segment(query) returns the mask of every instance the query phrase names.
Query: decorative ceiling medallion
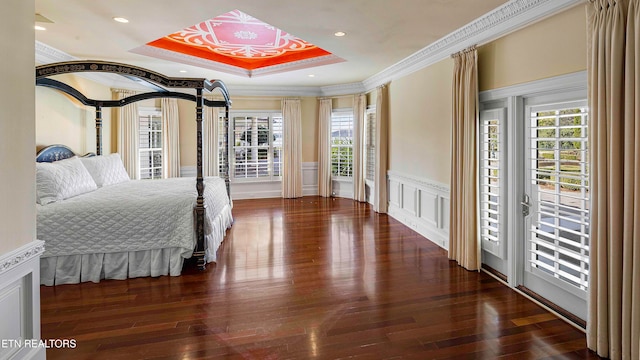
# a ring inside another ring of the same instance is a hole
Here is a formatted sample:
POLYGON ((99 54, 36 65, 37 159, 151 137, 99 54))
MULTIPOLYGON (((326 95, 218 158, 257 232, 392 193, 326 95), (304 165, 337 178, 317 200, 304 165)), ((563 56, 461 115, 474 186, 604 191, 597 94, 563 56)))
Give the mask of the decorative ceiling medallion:
MULTIPOLYGON (((185 55, 189 58, 198 58, 212 64, 209 68, 235 73, 239 71, 227 71, 229 66, 241 69, 249 77, 262 74, 274 73, 344 61, 329 52, 242 12, 235 10, 184 29, 148 43, 146 47, 151 47, 185 55), (220 63, 227 66, 218 66, 214 63, 220 63), (270 67, 278 67, 271 72, 270 67), (293 65, 288 68, 287 64, 293 65)), ((151 51, 142 47, 132 51, 138 53, 165 58, 168 56, 157 56, 165 51, 151 51)), ((194 61, 184 61, 189 64, 194 61)), ((172 60, 177 60, 174 55, 172 60)))

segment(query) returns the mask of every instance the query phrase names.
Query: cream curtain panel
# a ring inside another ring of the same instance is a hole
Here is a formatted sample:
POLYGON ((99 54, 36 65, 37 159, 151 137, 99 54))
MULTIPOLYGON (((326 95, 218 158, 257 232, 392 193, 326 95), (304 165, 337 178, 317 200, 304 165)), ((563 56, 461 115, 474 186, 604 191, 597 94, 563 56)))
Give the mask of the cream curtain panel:
POLYGON ((640 73, 640 0, 590 0, 587 17, 589 41, 588 55, 589 101, 590 112, 589 133, 591 184, 591 214, 589 291, 588 302, 587 341, 589 347, 601 356, 613 359, 640 359, 640 82, 638 77, 640 73))
MULTIPOLYGON (((133 103, 122 107, 115 108, 115 112, 118 129, 118 135, 117 148, 130 179, 139 179, 139 116, 137 103, 133 103)), ((136 92, 123 89, 112 89, 112 96, 116 101, 136 94, 136 92)))
POLYGON ((353 151, 352 155, 353 161, 353 199, 362 202, 366 201, 365 194, 365 170, 364 166, 366 162, 364 146, 365 144, 365 125, 366 103, 366 97, 363 93, 354 97, 353 113, 354 117, 354 134, 353 151))
POLYGON ((386 213, 388 208, 387 181, 388 153, 388 132, 389 112, 388 85, 384 84, 376 89, 376 129, 375 152, 375 162, 374 181, 375 185, 374 190, 374 199, 373 210, 379 213, 386 213))
POLYGON ((454 60, 452 126, 451 170, 450 187, 450 199, 449 258, 458 262, 459 265, 469 270, 479 270, 481 265, 481 250, 480 239, 478 235, 477 174, 478 163, 476 158, 478 111, 478 91, 477 50, 473 47, 452 56, 454 60))
POLYGON ((330 99, 320 99, 319 110, 318 148, 318 192, 320 196, 327 197, 332 196, 331 180, 332 182, 331 165, 331 128, 332 100, 330 99))
POLYGON ((283 146, 282 195, 283 198, 296 198, 303 196, 302 177, 302 145, 301 104, 300 99, 284 99, 282 102, 283 124, 283 146))
POLYGON ((180 160, 179 137, 179 116, 177 99, 171 98, 162 98, 161 101, 162 125, 163 145, 162 143, 163 165, 163 178, 180 177, 180 160))
POLYGON ((202 153, 203 169, 203 176, 219 176, 219 160, 218 156, 219 148, 219 122, 220 108, 204 106, 203 109, 203 149, 202 153))

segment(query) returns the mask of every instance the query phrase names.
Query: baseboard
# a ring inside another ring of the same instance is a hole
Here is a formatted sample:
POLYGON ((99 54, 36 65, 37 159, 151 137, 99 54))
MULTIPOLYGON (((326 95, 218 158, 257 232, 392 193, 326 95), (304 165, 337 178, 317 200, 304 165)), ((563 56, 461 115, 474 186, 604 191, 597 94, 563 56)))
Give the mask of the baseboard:
POLYGON ((0 359, 45 359, 46 346, 40 346, 40 257, 44 251, 44 241, 35 240, 21 247, 0 256, 0 317, 2 321, 0 325, 0 359))

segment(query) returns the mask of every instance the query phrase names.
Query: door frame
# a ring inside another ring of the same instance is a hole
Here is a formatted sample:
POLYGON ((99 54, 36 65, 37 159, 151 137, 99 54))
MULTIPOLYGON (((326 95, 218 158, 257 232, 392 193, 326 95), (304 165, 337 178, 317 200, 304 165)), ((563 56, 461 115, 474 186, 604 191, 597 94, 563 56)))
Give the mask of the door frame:
POLYGON ((506 158, 507 168, 505 172, 506 178, 506 205, 507 213, 504 219, 506 223, 506 259, 502 259, 502 268, 506 269, 506 284, 510 287, 517 290, 523 283, 524 277, 524 245, 523 236, 526 229, 524 216, 521 216, 522 210, 521 200, 524 193, 524 166, 523 162, 526 145, 525 103, 545 103, 562 102, 574 100, 582 100, 587 98, 587 71, 578 72, 546 79, 480 92, 479 97, 481 111, 502 108, 506 108, 506 158))

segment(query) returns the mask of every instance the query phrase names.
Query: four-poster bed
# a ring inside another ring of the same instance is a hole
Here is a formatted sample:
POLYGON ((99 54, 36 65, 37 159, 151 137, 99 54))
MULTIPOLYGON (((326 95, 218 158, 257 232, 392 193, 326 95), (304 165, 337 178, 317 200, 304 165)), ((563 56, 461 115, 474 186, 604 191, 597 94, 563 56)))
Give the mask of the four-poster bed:
MULTIPOLYGON (((99 158, 103 157, 102 142, 102 108, 121 107, 137 101, 158 98, 175 98, 196 102, 196 156, 195 203, 192 210, 195 244, 192 255, 197 258, 197 266, 201 269, 205 269, 207 261, 215 257, 216 249, 208 249, 213 255, 206 255, 205 231, 212 226, 207 215, 207 211, 214 211, 215 206, 205 200, 205 180, 203 173, 203 107, 225 107, 224 128, 225 135, 228 131, 228 121, 231 102, 225 84, 218 80, 211 81, 199 78, 177 78, 169 77, 141 68, 124 64, 101 61, 72 61, 36 66, 36 85, 57 89, 71 96, 87 106, 95 107, 96 145, 95 155, 99 158), (97 72, 117 74, 144 84, 155 91, 141 93, 118 100, 102 100, 90 99, 72 87, 51 77, 59 74, 97 72), (223 100, 208 100, 203 97, 203 92, 220 91, 223 100), (183 90, 196 90, 194 94, 167 89, 183 90)), ((54 147, 43 150, 38 156, 37 162, 68 161, 62 164, 71 164, 67 159, 76 157, 74 153, 61 147, 54 147)), ((228 149, 227 135, 223 143, 223 156, 220 177, 228 204, 227 226, 231 223, 230 206, 229 168, 227 159, 228 149)), ((39 233, 38 236, 45 240, 45 247, 49 246, 45 235, 39 233)), ((106 192, 105 187, 98 189, 95 193, 106 192)), ((218 187, 212 183, 207 180, 206 186, 218 187)), ((184 257, 189 257, 188 251, 182 251, 184 257)), ((137 249, 135 245, 123 250, 137 249)), ((44 209, 48 206, 39 205, 38 209, 44 209)), ((59 209, 64 206, 54 203, 59 209)), ((171 270, 173 276, 176 271, 171 270)), ((112 188, 123 187, 119 185, 112 188)), ((128 190, 138 192, 141 190, 128 190)), ((185 182, 182 178, 179 182, 185 182)))

